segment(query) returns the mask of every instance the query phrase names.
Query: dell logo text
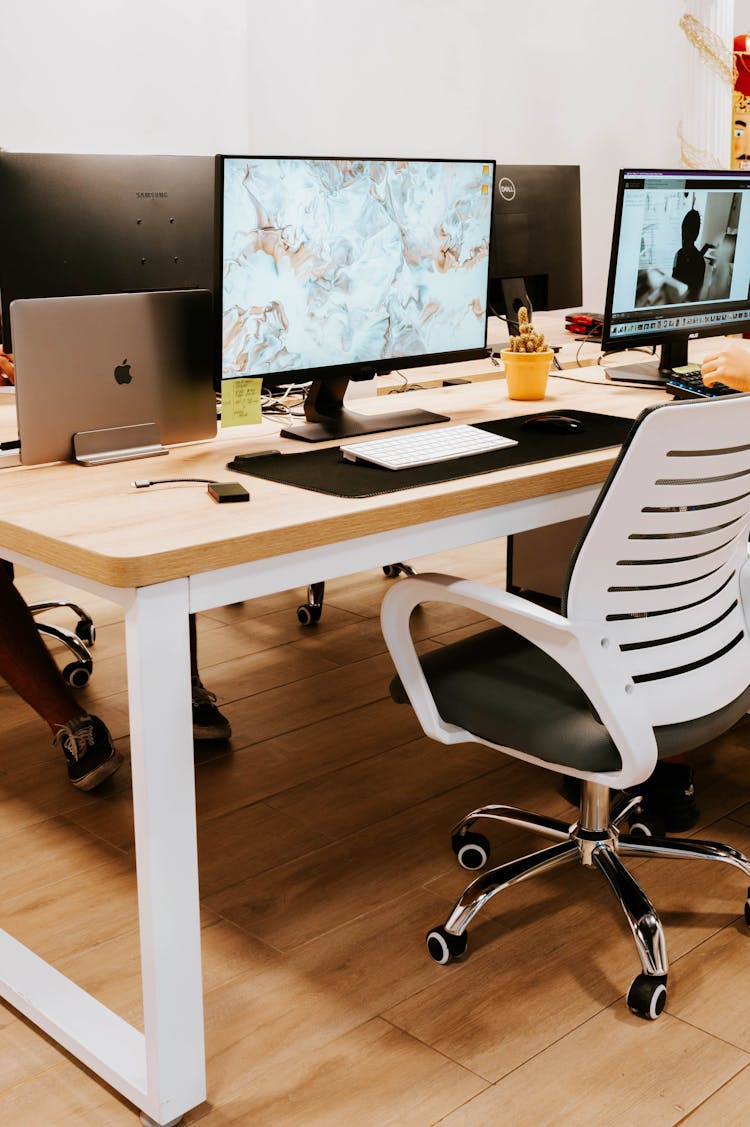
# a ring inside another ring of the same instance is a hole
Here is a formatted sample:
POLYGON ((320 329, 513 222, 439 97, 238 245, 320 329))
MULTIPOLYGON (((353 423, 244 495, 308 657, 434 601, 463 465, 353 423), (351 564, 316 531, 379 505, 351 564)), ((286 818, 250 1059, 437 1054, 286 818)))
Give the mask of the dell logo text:
POLYGON ((501 198, 506 201, 510 201, 514 199, 516 195, 516 187, 513 181, 507 177, 503 177, 499 180, 498 187, 498 192, 501 198))

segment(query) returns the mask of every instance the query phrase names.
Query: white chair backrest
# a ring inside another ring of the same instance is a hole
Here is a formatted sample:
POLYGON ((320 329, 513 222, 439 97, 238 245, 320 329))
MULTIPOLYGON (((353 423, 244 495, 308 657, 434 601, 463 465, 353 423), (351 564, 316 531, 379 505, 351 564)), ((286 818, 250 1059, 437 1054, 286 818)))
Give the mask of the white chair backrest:
POLYGON ((750 395, 703 401, 681 401, 651 409, 640 418, 604 488, 574 557, 566 593, 565 610, 572 622, 600 622, 604 637, 621 650, 626 670, 635 684, 635 698, 653 726, 706 716, 737 699, 750 686, 750 644, 741 594, 741 572, 746 563, 750 522, 750 395))

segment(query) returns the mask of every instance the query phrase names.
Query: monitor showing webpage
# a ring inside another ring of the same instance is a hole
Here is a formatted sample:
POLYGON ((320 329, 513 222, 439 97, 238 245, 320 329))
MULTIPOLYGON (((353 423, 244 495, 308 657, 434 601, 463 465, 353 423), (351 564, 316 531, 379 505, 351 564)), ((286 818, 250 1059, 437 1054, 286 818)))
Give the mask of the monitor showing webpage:
POLYGON ((615 341, 634 336, 664 338, 672 333, 684 335, 731 332, 750 318, 750 173, 624 172, 619 229, 615 233, 615 245, 610 284, 609 339, 615 341))
POLYGON ((338 366, 376 364, 387 361, 480 349, 485 347, 494 163, 467 161, 223 157, 222 282, 222 376, 276 376, 338 366))

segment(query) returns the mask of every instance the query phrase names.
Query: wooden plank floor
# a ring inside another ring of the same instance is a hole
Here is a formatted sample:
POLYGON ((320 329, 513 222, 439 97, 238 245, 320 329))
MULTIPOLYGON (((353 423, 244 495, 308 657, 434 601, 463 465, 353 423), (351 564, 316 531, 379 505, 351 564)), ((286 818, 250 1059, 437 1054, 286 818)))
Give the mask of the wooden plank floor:
MULTIPOLYGON (((726 867, 638 861, 638 874, 663 916, 672 964, 668 1012, 653 1025, 630 1016, 622 997, 639 966, 629 934, 601 880, 577 867, 510 889, 472 929, 470 958, 446 969, 431 963, 424 950, 423 933, 442 919, 465 882, 446 840, 451 823, 481 801, 503 801, 566 817, 571 813, 548 774, 472 745, 447 751, 422 736, 409 709, 387 698, 390 667, 376 617, 388 580, 374 571, 329 584, 323 620, 315 630, 297 626, 298 591, 212 611, 199 617, 201 669, 235 727, 230 747, 202 747, 196 755, 209 1101, 185 1118, 204 1127, 396 1127, 594 1124, 745 1124, 750 1093, 750 940, 741 916, 745 892, 741 876, 726 867)), ((2 926, 136 1024, 141 1017, 122 620, 116 606, 76 593, 96 619, 95 674, 81 699, 108 722, 127 761, 120 773, 95 796, 75 792, 40 720, 1 682, 0 826, 2 926)), ((10 1009, 0 1004, 0 1124, 105 1127, 137 1123, 136 1111, 10 1009)), ((703 815, 695 832, 750 850, 750 720, 695 756, 703 815)), ((417 562, 418 566, 502 583, 505 544, 498 542, 417 562)), ((477 620, 458 608, 429 607, 414 621, 421 646, 436 647, 478 628, 477 620)), ((535 839, 501 828, 492 834, 495 859, 536 848, 535 839)), ((55 596, 63 588, 25 573, 18 582, 28 599, 55 596)))

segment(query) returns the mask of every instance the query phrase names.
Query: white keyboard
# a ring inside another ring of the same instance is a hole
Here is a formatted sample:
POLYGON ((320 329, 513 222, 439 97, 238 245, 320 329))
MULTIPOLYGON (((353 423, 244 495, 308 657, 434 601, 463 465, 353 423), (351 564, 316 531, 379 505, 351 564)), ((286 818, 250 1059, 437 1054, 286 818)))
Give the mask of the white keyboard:
POLYGON ((516 441, 482 430, 470 425, 457 425, 440 429, 420 430, 403 435, 344 446, 340 448, 343 459, 351 461, 364 461, 392 470, 401 470, 499 450, 517 445, 516 441))

